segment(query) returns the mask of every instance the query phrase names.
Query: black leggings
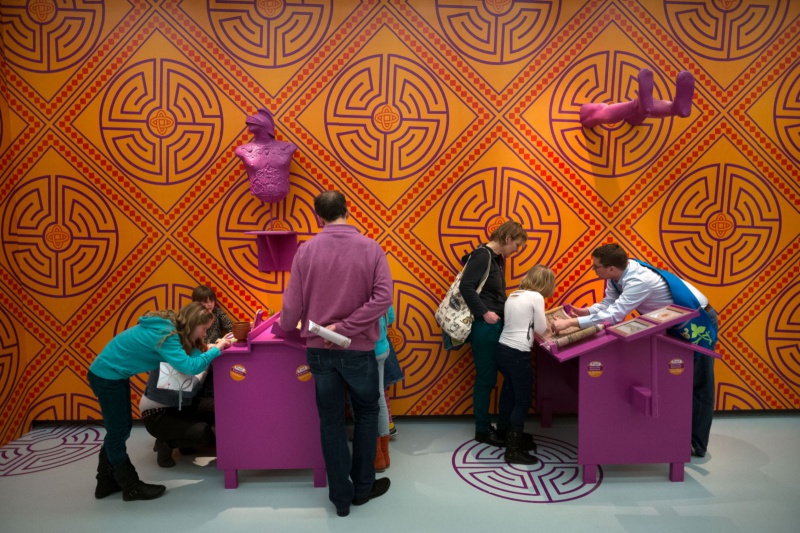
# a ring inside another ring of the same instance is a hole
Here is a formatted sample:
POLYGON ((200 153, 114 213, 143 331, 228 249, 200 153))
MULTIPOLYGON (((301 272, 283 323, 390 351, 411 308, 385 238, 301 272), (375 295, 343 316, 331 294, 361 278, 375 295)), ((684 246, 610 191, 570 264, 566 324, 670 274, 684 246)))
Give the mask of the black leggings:
POLYGON ((190 447, 199 448, 215 444, 215 436, 213 431, 214 419, 214 403, 213 398, 203 398, 195 398, 191 405, 184 405, 180 411, 175 407, 145 411, 143 419, 146 430, 155 438, 165 440, 171 447, 190 447))

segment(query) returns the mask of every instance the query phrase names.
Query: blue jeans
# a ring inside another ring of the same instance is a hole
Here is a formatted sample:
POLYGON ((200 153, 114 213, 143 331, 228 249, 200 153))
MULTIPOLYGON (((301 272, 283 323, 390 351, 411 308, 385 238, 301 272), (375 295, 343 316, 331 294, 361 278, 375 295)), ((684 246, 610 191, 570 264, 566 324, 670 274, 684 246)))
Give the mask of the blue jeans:
POLYGON ((390 341, 390 346, 389 355, 384 364, 384 389, 404 379, 404 375, 401 367, 400 367, 398 358, 394 347, 390 341))
MULTIPOLYGON (((702 455, 706 453, 708 445, 714 410, 715 398, 714 358, 695 351, 694 358, 694 370, 692 414, 692 429, 691 444, 694 449, 702 455)), ((718 315, 714 309, 709 306, 705 309, 713 324, 718 328, 718 315)))
POLYGON ((316 400, 320 421, 321 442, 328 480, 330 501, 339 509, 349 508, 354 497, 363 498, 368 496, 375 481, 374 460, 376 455, 379 390, 378 368, 374 351, 335 350, 315 348, 307 348, 307 360, 315 382, 316 400), (349 393, 353 407, 355 423, 354 428, 352 459, 348 446, 345 428, 345 389, 349 393))
POLYGON ((518 432, 523 430, 525 420, 532 401, 532 378, 531 355, 530 351, 521 351, 498 343, 496 354, 498 368, 504 379, 500 397, 500 406, 497 425, 499 430, 512 430, 518 432))
POLYGON ((499 321, 495 324, 489 324, 481 318, 477 318, 473 323, 470 335, 467 340, 471 345, 476 374, 473 392, 473 407, 475 418, 476 432, 487 432, 490 428, 490 412, 491 394, 497 382, 497 368, 495 353, 503 327, 503 320, 499 321))
POLYGON ((125 463, 128 459, 126 447, 126 442, 130 435, 133 422, 131 400, 131 388, 129 379, 115 380, 104 379, 89 371, 88 376, 88 381, 91 388, 98 400, 106 431, 103 446, 110 464, 114 466, 125 463))
POLYGON ((377 355, 376 360, 378 366, 379 382, 379 406, 378 429, 378 436, 385 436, 389 435, 389 416, 388 407, 386 402, 384 382, 385 362, 389 356, 390 351, 388 350, 382 354, 377 355))

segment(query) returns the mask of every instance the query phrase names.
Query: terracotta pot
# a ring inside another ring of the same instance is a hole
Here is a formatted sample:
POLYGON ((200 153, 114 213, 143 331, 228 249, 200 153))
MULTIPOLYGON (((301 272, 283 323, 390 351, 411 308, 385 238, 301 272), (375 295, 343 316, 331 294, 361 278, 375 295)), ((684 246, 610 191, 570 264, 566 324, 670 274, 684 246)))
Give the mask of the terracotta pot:
POLYGON ((251 329, 251 323, 244 321, 238 321, 233 323, 232 333, 238 342, 247 342, 247 335, 251 329))

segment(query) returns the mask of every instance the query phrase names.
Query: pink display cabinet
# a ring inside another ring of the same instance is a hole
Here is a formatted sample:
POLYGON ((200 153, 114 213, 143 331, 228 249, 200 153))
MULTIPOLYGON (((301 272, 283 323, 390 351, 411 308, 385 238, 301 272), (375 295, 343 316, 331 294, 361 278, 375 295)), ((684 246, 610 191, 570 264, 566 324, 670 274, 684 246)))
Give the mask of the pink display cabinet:
POLYGON ((684 464, 690 460, 694 351, 719 358, 716 353, 667 335, 667 329, 697 315, 697 311, 676 307, 684 312, 684 316, 659 322, 646 319, 646 315, 602 331, 591 337, 560 349, 550 346, 548 350, 539 343, 534 346, 537 362, 537 406, 544 427, 551 426, 553 412, 578 412, 578 464, 583 465, 583 483, 597 483, 597 466, 604 464, 626 464, 669 463, 669 480, 675 482, 684 481, 684 464))
POLYGON ((314 381, 306 362, 305 345, 298 335, 288 339, 276 337, 271 331, 278 320, 279 313, 262 322, 260 311, 245 342, 236 342, 213 362, 217 452, 217 468, 223 470, 225 488, 237 488, 239 470, 312 469, 315 488, 326 486, 325 466, 320 442, 319 419, 316 405, 314 381))

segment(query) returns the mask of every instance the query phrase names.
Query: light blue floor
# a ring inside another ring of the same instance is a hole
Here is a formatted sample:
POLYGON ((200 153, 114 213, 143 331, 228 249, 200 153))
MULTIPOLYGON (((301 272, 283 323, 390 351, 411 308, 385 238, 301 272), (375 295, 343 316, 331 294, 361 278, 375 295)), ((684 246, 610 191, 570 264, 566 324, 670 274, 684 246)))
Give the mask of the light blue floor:
POLYGON ((0 532, 100 532, 119 533, 268 531, 272 532, 341 531, 405 532, 454 531, 500 533, 519 531, 556 532, 792 532, 800 530, 800 415, 794 414, 718 415, 713 425, 709 456, 686 465, 684 483, 668 481, 668 465, 604 466, 599 484, 585 487, 571 455, 577 438, 575 418, 557 418, 553 428, 544 430, 532 419, 525 428, 538 436, 542 463, 536 467, 506 467, 497 449, 478 446, 472 439, 471 419, 397 419, 398 436, 391 444, 391 466, 384 474, 393 481, 388 494, 352 510, 348 518, 338 518, 327 498, 327 489, 314 488, 311 471, 242 472, 238 489, 224 490, 222 473, 215 468, 213 456, 177 457, 178 466, 164 470, 156 465, 152 438, 137 424, 128 443, 130 455, 143 480, 165 484, 168 492, 160 499, 144 502, 123 502, 120 493, 99 501, 93 498, 97 440, 104 434, 99 426, 45 426, 0 449, 0 532))

